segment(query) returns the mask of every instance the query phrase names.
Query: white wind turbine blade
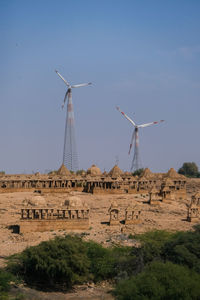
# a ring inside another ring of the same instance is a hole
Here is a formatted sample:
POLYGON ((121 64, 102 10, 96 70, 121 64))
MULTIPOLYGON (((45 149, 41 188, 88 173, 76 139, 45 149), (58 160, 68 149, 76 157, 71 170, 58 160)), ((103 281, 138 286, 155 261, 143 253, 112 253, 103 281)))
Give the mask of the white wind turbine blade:
POLYGON ((89 83, 85 83, 73 85, 70 87, 75 88, 87 86, 92 84, 90 81, 89 83))
POLYGON ((134 127, 136 127, 136 125, 133 120, 128 117, 125 113, 121 111, 119 107, 116 107, 117 110, 130 122, 131 122, 134 127))
POLYGON ((62 76, 56 69, 55 71, 58 75, 65 83, 69 88, 70 86, 70 85, 62 76))
POLYGON ((132 136, 130 145, 128 154, 130 154, 132 147, 135 136, 135 131, 134 129, 132 136))
POLYGON ((138 128, 142 128, 157 124, 165 121, 163 120, 159 120, 161 121, 155 121, 150 123, 142 124, 137 126, 138 128))
POLYGON ((68 89, 65 95, 64 100, 62 105, 62 109, 63 109, 68 95, 69 90, 68 92, 68 89))

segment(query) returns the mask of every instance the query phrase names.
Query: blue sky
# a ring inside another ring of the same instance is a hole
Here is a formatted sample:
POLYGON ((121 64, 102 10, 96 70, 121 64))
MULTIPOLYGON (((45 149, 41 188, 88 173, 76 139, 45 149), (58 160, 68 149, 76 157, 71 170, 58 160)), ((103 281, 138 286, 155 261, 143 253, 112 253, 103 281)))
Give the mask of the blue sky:
POLYGON ((165 123, 140 130, 140 155, 144 167, 148 166, 153 171, 164 172, 172 166, 177 169, 186 161, 194 161, 200 166, 199 150, 200 146, 199 134, 200 90, 200 4, 199 0, 139 0, 106 0, 73 0, 54 0, 32 1, 0 0, 0 80, 1 84, 0 93, 1 108, 0 113, 0 138, 1 142, 0 153, 0 168, 8 173, 17 173, 58 169, 62 161, 64 127, 66 111, 62 111, 61 106, 65 92, 65 86, 53 70, 57 69, 69 82, 76 83, 91 81, 93 86, 73 90, 73 99, 75 115, 77 147, 80 168, 87 169, 93 163, 97 164, 102 171, 111 169, 118 155, 120 168, 129 171, 133 153, 128 157, 128 150, 133 128, 115 109, 116 104, 138 123, 144 123, 156 120, 165 119, 165 123))

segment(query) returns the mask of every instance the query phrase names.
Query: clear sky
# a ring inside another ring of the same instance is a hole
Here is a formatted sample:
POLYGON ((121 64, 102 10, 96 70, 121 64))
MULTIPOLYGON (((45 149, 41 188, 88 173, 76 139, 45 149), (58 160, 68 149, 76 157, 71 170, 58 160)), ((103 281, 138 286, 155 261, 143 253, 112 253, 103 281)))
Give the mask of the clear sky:
POLYGON ((116 104, 139 124, 162 119, 167 120, 157 126, 140 129, 140 149, 141 159, 144 167, 148 166, 153 171, 162 172, 168 170, 172 166, 177 169, 186 161, 195 161, 200 167, 200 140, 199 136, 200 118, 200 0, 194 0, 44 0, 0 0, 0 101, 1 105, 0 116, 0 169, 10 173, 32 172, 58 169, 62 161, 65 112, 60 108, 67 88, 53 70, 57 69, 70 83, 93 82, 92 86, 73 90, 77 146, 80 168, 87 169, 93 162, 103 170, 110 170, 115 163, 118 155, 119 167, 129 171, 133 153, 128 157, 128 149, 133 129, 130 123, 119 114, 115 108, 116 104))

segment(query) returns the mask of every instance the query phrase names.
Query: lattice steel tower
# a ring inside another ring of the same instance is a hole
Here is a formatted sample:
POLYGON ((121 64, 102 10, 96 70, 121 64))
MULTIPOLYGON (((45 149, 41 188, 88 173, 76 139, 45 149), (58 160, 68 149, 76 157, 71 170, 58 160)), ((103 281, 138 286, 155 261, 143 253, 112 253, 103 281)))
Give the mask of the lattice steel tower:
MULTIPOLYGON (((133 172, 141 168, 142 168, 142 164, 140 160, 139 151, 139 143, 138 128, 136 127, 134 131, 134 137, 132 138, 135 138, 134 149, 134 154, 131 167, 131 172, 133 172)), ((129 149, 129 153, 130 155, 130 151, 129 149)))
POLYGON ((86 83, 75 85, 70 85, 56 70, 56 72, 60 78, 64 81, 68 88, 64 98, 64 101, 62 107, 63 108, 67 98, 68 98, 67 106, 67 110, 65 128, 64 138, 63 157, 63 163, 69 170, 73 171, 77 171, 78 169, 78 156, 76 146, 75 132, 74 119, 74 114, 72 100, 72 88, 76 88, 89 85, 92 83, 86 83))
POLYGON ((135 127, 133 132, 129 149, 129 155, 131 151, 131 149, 135 138, 134 150, 134 154, 131 167, 131 172, 133 172, 141 168, 142 166, 140 161, 139 152, 139 133, 138 135, 139 128, 142 128, 147 127, 151 125, 157 124, 164 121, 164 120, 157 121, 149 123, 138 125, 123 112, 121 111, 119 107, 117 107, 117 109, 131 124, 135 127))

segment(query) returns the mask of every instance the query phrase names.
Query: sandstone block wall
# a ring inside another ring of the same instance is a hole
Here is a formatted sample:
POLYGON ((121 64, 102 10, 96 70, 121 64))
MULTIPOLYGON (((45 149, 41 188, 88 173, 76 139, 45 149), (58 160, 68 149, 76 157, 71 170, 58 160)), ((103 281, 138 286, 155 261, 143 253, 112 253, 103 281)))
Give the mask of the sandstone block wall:
POLYGON ((89 219, 83 219, 65 220, 60 219, 62 220, 57 219, 59 220, 21 220, 20 223, 20 233, 37 232, 39 232, 59 230, 63 229, 64 230, 88 230, 89 228, 89 219))

